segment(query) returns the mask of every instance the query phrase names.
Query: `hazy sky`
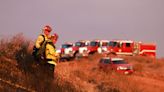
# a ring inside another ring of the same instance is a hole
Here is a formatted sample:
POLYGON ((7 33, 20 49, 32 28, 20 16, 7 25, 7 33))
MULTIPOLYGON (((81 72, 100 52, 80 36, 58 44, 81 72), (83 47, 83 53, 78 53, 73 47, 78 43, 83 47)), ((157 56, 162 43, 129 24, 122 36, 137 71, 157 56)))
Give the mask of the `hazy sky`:
POLYGON ((46 24, 48 24, 52 26, 55 32, 59 34, 59 40, 57 46, 64 42, 69 41, 69 42, 84 39, 127 39, 146 42, 155 42, 157 45, 157 56, 159 57, 164 56, 164 25, 164 0, 0 0, 0 36, 7 36, 14 35, 21 32, 27 37, 34 41, 41 32, 41 28, 46 24))

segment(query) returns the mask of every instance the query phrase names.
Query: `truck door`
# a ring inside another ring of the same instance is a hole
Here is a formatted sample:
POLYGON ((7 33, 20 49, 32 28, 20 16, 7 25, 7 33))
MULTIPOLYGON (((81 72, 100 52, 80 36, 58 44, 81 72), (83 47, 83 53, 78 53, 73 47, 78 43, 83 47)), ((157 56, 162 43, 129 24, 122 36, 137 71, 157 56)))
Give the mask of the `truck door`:
POLYGON ((127 42, 123 43, 122 44, 122 52, 124 52, 126 54, 132 54, 133 48, 133 43, 127 42))

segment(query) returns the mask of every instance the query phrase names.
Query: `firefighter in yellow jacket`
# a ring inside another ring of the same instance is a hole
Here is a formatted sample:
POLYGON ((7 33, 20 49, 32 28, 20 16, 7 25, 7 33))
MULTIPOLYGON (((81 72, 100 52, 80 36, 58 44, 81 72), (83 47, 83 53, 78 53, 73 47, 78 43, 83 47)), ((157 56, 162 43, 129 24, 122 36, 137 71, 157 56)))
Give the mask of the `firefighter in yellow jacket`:
POLYGON ((46 62, 47 62, 45 66, 46 71, 47 69, 48 75, 53 77, 54 75, 54 70, 56 65, 57 65, 59 58, 59 56, 57 52, 56 54, 56 49, 55 44, 58 39, 58 35, 56 34, 55 34, 51 36, 50 40, 47 40, 46 49, 45 50, 46 62))
POLYGON ((37 39, 33 48, 33 50, 32 54, 35 60, 39 62, 41 59, 41 57, 39 56, 42 52, 39 51, 45 41, 47 41, 50 37, 50 33, 52 30, 52 29, 49 25, 45 25, 47 26, 44 26, 42 30, 43 32, 43 34, 40 34, 37 39))
POLYGON ((38 48, 39 49, 44 41, 48 40, 49 36, 50 38, 50 33, 52 30, 52 28, 48 25, 47 25, 42 29, 43 33, 44 34, 39 35, 37 39, 35 44, 36 48, 38 48))

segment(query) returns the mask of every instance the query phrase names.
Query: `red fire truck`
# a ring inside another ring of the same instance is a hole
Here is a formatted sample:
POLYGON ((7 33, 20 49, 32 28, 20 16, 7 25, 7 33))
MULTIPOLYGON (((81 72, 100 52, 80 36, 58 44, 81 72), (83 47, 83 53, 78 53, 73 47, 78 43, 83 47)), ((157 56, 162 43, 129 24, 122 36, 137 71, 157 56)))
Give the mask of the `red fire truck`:
POLYGON ((81 40, 74 43, 74 44, 67 48, 64 48, 63 53, 60 55, 63 57, 68 59, 66 60, 71 60, 76 58, 79 57, 79 48, 82 47, 80 48, 87 46, 89 43, 89 41, 85 40, 81 40))
POLYGON ((110 42, 107 40, 94 40, 90 41, 89 45, 88 45, 84 47, 80 47, 79 50, 79 55, 82 56, 88 56, 90 54, 94 54, 95 52, 99 52, 100 51, 101 53, 101 48, 104 46, 108 46, 106 45, 110 42))
POLYGON ((68 56, 65 54, 67 50, 68 51, 73 45, 73 43, 69 42, 67 42, 63 44, 62 45, 60 49, 59 51, 58 49, 58 53, 60 54, 62 60, 65 60, 63 59, 69 60, 68 56))
POLYGON ((118 55, 137 55, 148 56, 155 57, 156 55, 156 45, 152 43, 150 43, 136 42, 129 40, 112 40, 112 42, 111 40, 106 48, 109 53, 112 53, 118 55))

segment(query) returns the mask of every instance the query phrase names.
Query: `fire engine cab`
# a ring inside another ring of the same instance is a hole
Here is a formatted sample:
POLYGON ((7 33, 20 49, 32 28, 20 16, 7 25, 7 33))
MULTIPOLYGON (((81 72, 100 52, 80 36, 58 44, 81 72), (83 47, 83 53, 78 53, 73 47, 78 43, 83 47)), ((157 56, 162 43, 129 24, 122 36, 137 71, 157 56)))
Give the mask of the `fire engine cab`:
POLYGON ((84 47, 79 48, 79 56, 84 57, 88 57, 89 54, 95 54, 93 53, 97 52, 97 50, 100 45, 100 40, 93 40, 91 41, 90 41, 88 45, 84 47))
POLYGON ((135 42, 130 40, 113 40, 112 42, 111 40, 106 48, 109 53, 113 53, 117 55, 137 55, 148 56, 155 57, 156 55, 156 46, 155 44, 151 44, 139 42, 135 42))
POLYGON ((82 47, 84 47, 88 45, 89 44, 88 41, 84 40, 81 40, 76 42, 72 45, 74 46, 68 47, 70 48, 65 49, 63 55, 68 58, 73 59, 77 57, 78 57, 79 52, 79 48, 82 47))
POLYGON ((101 47, 106 46, 108 46, 106 45, 110 42, 107 40, 93 40, 91 41, 90 41, 89 45, 85 46, 86 47, 79 48, 79 52, 80 56, 88 56, 90 54, 94 54, 95 52, 99 52, 98 48, 99 49, 101 50, 101 47))
POLYGON ((67 43, 62 44, 60 51, 61 60, 62 59, 67 59, 68 60, 69 59, 67 55, 65 54, 68 53, 69 49, 73 46, 73 43, 69 42, 65 42, 67 43))

